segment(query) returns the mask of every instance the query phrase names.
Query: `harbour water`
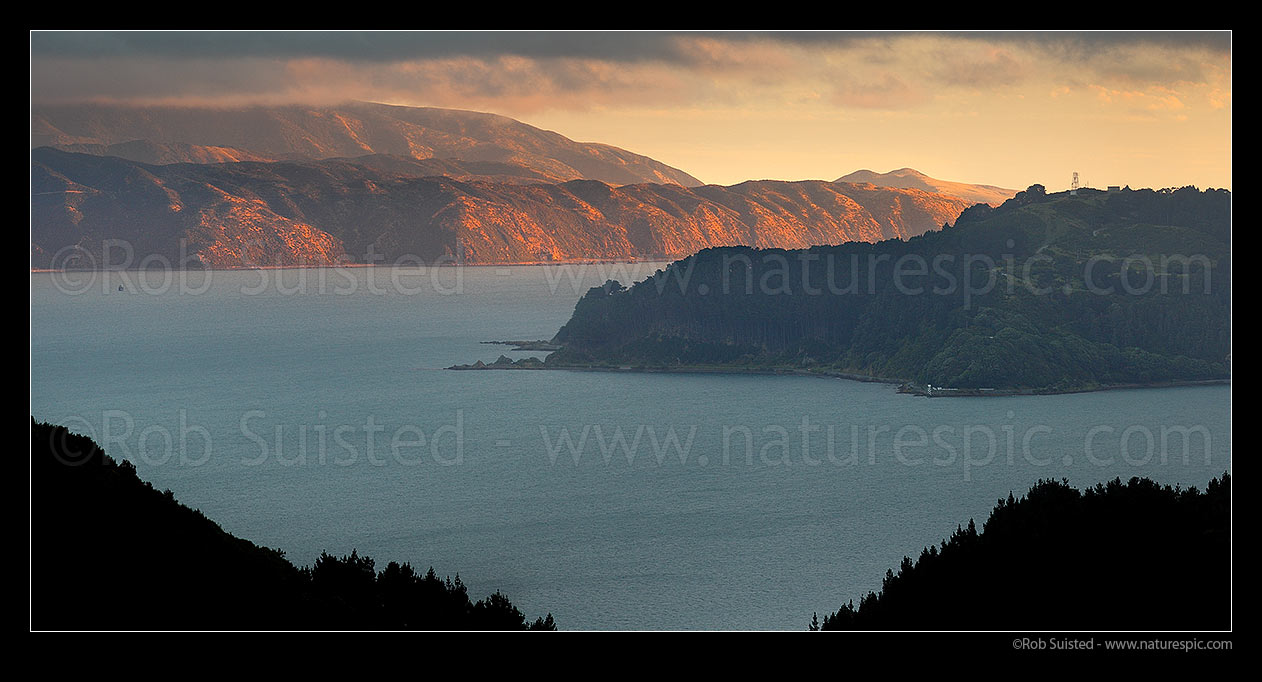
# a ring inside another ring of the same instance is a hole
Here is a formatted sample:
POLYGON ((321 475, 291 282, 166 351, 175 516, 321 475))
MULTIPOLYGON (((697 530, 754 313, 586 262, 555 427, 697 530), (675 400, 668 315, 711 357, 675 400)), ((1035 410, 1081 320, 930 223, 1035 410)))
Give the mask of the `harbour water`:
POLYGON ((140 475, 241 537, 282 550, 296 565, 310 564, 321 553, 358 553, 461 577, 475 599, 500 589, 532 619, 550 610, 562 629, 804 629, 811 618, 878 589, 886 570, 973 519, 983 522, 996 500, 1052 477, 1082 488, 1117 477, 1147 476, 1163 483, 1198 487, 1230 468, 1230 386, 1205 386, 1026 397, 931 399, 897 394, 893 385, 791 376, 524 371, 451 372, 445 366, 520 354, 482 340, 551 338, 585 290, 612 277, 627 285, 663 264, 501 267, 307 269, 171 273, 31 273, 31 416, 95 437, 111 456, 133 460, 140 475))

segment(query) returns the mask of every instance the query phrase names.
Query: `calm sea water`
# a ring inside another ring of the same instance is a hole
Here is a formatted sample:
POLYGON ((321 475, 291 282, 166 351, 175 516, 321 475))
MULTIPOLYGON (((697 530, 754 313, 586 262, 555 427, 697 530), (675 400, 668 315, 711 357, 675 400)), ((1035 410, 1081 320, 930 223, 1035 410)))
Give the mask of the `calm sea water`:
POLYGON ((611 277, 626 283, 647 276, 660 264, 614 266, 311 270, 187 273, 31 274, 31 414, 97 438, 111 455, 136 462, 140 475, 221 524, 228 532, 283 551, 298 565, 310 564, 321 552, 362 554, 462 576, 475 599, 501 589, 531 618, 550 611, 563 629, 803 629, 811 618, 878 588, 885 571, 974 518, 981 523, 999 497, 1021 493, 1040 479, 1065 478, 1078 487, 1141 474, 1165 483, 1199 487, 1230 468, 1229 386, 1116 391, 1047 397, 928 399, 898 395, 891 386, 817 378, 551 371, 455 372, 440 369, 453 364, 525 355, 481 340, 551 338, 583 292, 611 277))

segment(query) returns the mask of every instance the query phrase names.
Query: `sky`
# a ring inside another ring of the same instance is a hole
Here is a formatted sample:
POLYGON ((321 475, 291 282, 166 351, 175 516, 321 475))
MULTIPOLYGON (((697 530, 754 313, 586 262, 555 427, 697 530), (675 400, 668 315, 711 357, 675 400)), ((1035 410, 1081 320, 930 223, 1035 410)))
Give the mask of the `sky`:
POLYGON ((1090 186, 1231 188, 1231 32, 157 32, 33 31, 31 37, 31 105, 79 101, 231 107, 278 104, 328 105, 353 100, 495 112, 585 142, 604 142, 655 158, 709 183, 732 184, 751 179, 833 179, 862 168, 882 172, 910 166, 936 178, 1020 189, 1039 182, 1053 192, 1068 188, 1074 171, 1090 186))

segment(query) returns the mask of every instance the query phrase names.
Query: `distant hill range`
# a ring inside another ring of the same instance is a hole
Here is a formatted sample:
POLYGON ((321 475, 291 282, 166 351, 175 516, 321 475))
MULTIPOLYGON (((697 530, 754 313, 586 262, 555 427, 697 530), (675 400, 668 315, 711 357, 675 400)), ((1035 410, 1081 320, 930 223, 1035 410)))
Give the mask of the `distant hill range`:
POLYGON ((380 264, 411 256, 427 263, 456 258, 469 263, 517 263, 683 256, 708 247, 735 245, 790 248, 914 237, 954 221, 971 201, 924 191, 821 181, 751 181, 732 186, 681 186, 697 181, 650 160, 608 147, 578 144, 501 117, 364 105, 357 110, 376 123, 366 127, 315 110, 258 110, 229 125, 205 113, 126 118, 118 109, 104 109, 108 127, 87 115, 68 120, 41 114, 51 132, 55 120, 62 145, 104 145, 96 151, 117 151, 120 145, 158 161, 195 151, 168 143, 123 144, 100 131, 127 128, 122 137, 157 131, 165 141, 183 136, 203 114, 208 129, 223 128, 222 138, 207 133, 197 140, 222 146, 196 148, 198 158, 223 158, 228 162, 157 164, 42 147, 32 150, 32 268, 102 266, 105 240, 125 240, 132 246, 135 262, 154 254, 174 263, 220 267, 366 262, 369 253, 380 264), (438 148, 436 138, 404 125, 404 117, 439 121, 468 133, 437 136, 476 159, 415 158, 395 153, 426 140, 425 154, 438 148), (357 140, 366 140, 362 157, 274 161, 230 160, 233 154, 275 155, 293 150, 346 157, 357 140), (535 151, 510 154, 505 146, 483 145, 473 140, 490 129, 535 151), (589 176, 662 175, 653 181, 619 185, 599 179, 550 180, 579 173, 589 176), (316 120, 324 123, 324 134, 315 139, 308 133, 316 120), (258 135, 244 133, 249 116, 257 117, 258 135), (544 144, 566 164, 539 156, 544 144), (390 112, 397 113, 393 130, 383 121, 390 112), (586 149, 586 162, 565 150, 586 149), (288 125, 300 118, 308 128, 288 125))
POLYGON ((551 183, 590 178, 614 185, 650 182, 697 186, 703 184, 687 173, 650 158, 608 145, 576 142, 561 135, 494 114, 447 109, 410 107, 357 102, 333 107, 284 106, 225 109, 202 107, 145 107, 87 104, 34 107, 31 116, 32 147, 51 146, 67 151, 115 156, 145 163, 211 163, 236 161, 313 160, 370 155, 388 155, 417 159, 454 159, 516 168, 509 173, 534 177, 551 183))
POLYGON ((866 169, 857 171, 838 178, 837 182, 858 183, 869 183, 879 187, 910 188, 957 197, 973 203, 983 203, 997 206, 1016 195, 1018 190, 986 185, 955 182, 936 179, 910 168, 904 168, 884 173, 877 173, 866 169))

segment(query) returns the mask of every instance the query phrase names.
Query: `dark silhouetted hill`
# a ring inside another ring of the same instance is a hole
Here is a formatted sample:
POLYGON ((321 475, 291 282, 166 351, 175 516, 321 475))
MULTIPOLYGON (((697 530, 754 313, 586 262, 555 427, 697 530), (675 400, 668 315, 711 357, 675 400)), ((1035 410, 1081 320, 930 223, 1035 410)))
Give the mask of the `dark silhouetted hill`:
POLYGON ((340 558, 324 554, 310 567, 297 569, 282 553, 230 535, 201 513, 177 502, 170 491, 159 491, 138 478, 133 464, 113 461, 88 438, 32 420, 31 483, 31 628, 39 630, 113 630, 404 629, 487 630, 556 629, 551 616, 531 622, 499 592, 474 604, 460 580, 440 579, 431 568, 425 575, 393 561, 380 571, 372 559, 354 553, 340 558))
POLYGON ((1149 631, 1226 630, 1231 629, 1231 480, 1227 473, 1201 491, 1160 485, 1148 479, 1115 480, 1080 492, 1064 482, 1041 481, 1020 498, 1000 499, 980 532, 971 520, 938 546, 925 547, 916 561, 906 556, 897 570, 888 571, 880 591, 864 596, 856 607, 852 601, 810 626, 826 630, 1116 630, 1149 631))

